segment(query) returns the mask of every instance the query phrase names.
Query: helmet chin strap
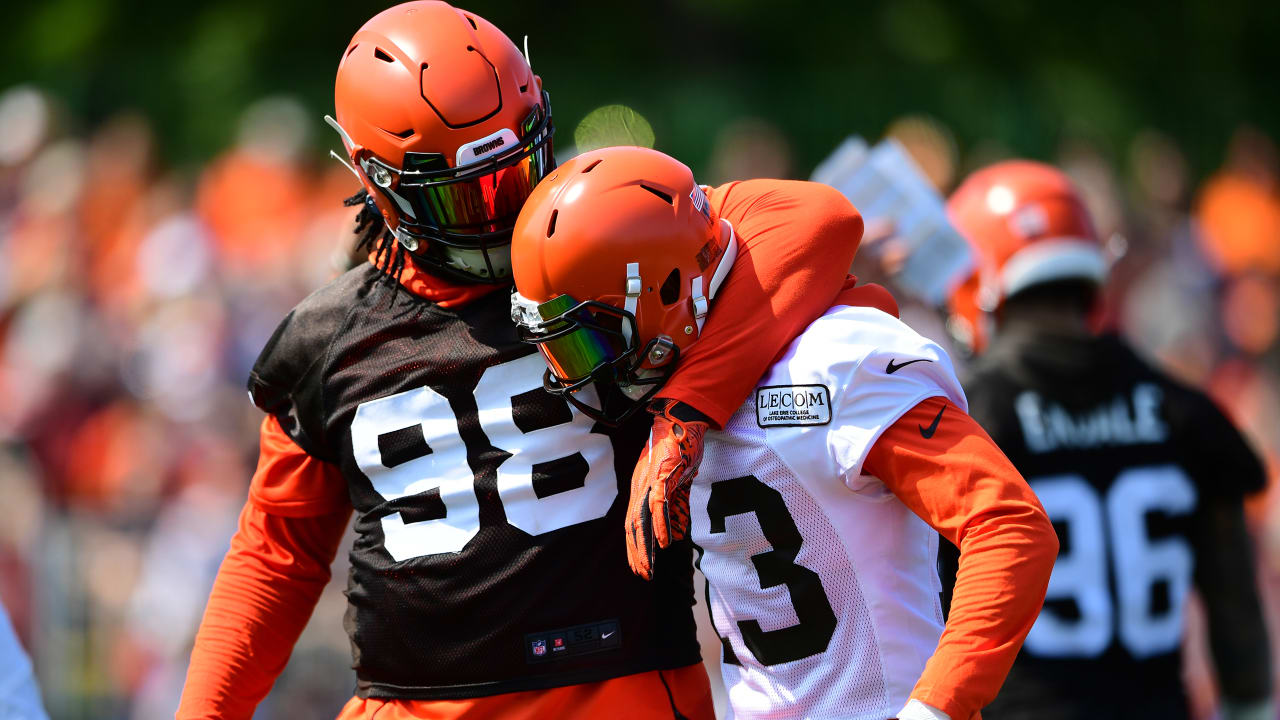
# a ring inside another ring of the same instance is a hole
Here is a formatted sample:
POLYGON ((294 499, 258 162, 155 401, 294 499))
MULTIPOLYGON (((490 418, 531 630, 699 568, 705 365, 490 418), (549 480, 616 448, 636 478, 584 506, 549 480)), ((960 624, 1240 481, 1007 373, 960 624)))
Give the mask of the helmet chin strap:
POLYGON ((331 149, 329 152, 330 157, 339 162, 351 172, 355 176, 358 181, 361 180, 361 175, 346 159, 331 149))
MULTIPOLYGON (((652 391, 651 387, 646 385, 636 385, 623 383, 617 386, 619 391, 628 398, 633 401, 638 401, 643 400, 646 394, 650 394, 652 391)), ((642 369, 636 371, 638 377, 644 377, 647 375, 656 375, 656 373, 642 369)))
POLYGON ((470 249, 446 248, 442 254, 450 260, 449 264, 456 269, 475 275, 482 281, 491 282, 501 282, 510 277, 510 253, 506 248, 500 249, 480 248, 470 249), (482 275, 478 274, 477 269, 483 269, 488 274, 482 275))
POLYGON ((325 114, 323 120, 339 134, 344 145, 344 149, 350 154, 355 145, 350 136, 334 117, 325 114))
MULTIPOLYGON (((355 145, 350 136, 334 117, 326 114, 323 118, 326 123, 338 133, 346 151, 349 157, 355 145)), ((330 156, 346 167, 359 180, 363 183, 367 179, 362 172, 355 167, 348 159, 341 156, 334 151, 330 150, 330 156)))
MULTIPOLYGON (((376 171, 383 172, 385 176, 385 182, 376 182, 377 172, 371 177, 366 167, 367 161, 363 160, 355 164, 350 164, 345 161, 334 152, 330 150, 330 155, 341 162, 363 183, 367 183, 382 190, 399 208, 403 212, 411 218, 416 217, 409 202, 390 189, 391 180, 383 168, 375 167, 376 171)), ((325 115, 323 120, 339 134, 346 151, 350 155, 355 147, 355 143, 345 129, 331 115, 325 115)), ((416 251, 418 247, 419 242, 396 229, 392 231, 402 245, 411 252, 416 251)))
MULTIPOLYGON (((630 314, 634 317, 638 307, 638 303, 641 293, 642 285, 638 262, 632 262, 626 264, 626 281, 624 305, 624 311, 630 314)), ((624 322, 621 327, 624 341, 629 346, 632 340, 630 324, 624 322)))
POLYGON ((691 301, 693 306, 695 322, 700 336, 709 309, 708 299, 703 294, 703 276, 695 276, 691 282, 691 301))

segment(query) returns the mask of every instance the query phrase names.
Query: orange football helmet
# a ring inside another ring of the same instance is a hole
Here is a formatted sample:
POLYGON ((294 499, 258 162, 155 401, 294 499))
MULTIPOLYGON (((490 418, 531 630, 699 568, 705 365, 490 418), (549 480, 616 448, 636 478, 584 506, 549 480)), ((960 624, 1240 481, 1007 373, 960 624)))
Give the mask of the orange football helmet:
POLYGON ((680 353, 697 340, 713 298, 736 258, 737 244, 729 222, 718 217, 687 166, 657 151, 636 147, 610 147, 582 154, 560 167, 534 190, 519 217, 512 240, 512 261, 517 292, 512 297, 512 315, 526 341, 535 343, 549 366, 543 383, 551 393, 563 395, 591 417, 610 424, 622 421, 654 395, 675 367, 680 353), (585 403, 573 394, 596 382, 619 387, 634 403, 622 403, 620 412, 608 412, 585 403))
POLYGON ((554 167, 549 97, 523 55, 499 29, 481 17, 439 1, 419 0, 391 7, 370 19, 354 36, 343 55, 335 82, 336 119, 325 118, 340 134, 354 170, 396 238, 417 262, 458 281, 487 283, 507 282, 510 278, 508 246, 517 213, 535 185, 554 167))
POLYGON ((976 273, 958 287, 951 297, 949 326, 953 334, 975 353, 983 351, 989 335, 990 316, 1004 300, 1029 287, 1058 280, 1081 279, 1100 284, 1105 278, 1109 266, 1090 216, 1077 188, 1064 172, 1045 164, 1026 160, 1012 160, 994 164, 971 174, 948 199, 947 210, 952 224, 973 246, 978 259, 976 273))

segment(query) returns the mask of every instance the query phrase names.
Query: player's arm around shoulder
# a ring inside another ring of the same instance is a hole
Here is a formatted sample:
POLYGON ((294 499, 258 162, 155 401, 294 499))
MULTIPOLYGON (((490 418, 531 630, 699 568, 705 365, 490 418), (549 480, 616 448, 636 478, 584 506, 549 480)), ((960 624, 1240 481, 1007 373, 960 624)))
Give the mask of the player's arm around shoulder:
POLYGON ((949 621, 936 650, 911 694, 912 699, 901 718, 927 718, 926 710, 954 720, 968 720, 994 698, 1041 607, 1058 548, 1057 535, 1030 487, 981 427, 966 413, 966 401, 948 357, 939 347, 898 322, 867 314, 870 309, 849 309, 839 336, 853 333, 861 347, 851 360, 836 363, 835 383, 842 389, 834 402, 830 449, 849 485, 867 473, 877 478, 916 514, 961 549, 960 570, 949 621))
POLYGON ((850 487, 859 482, 864 461, 881 434, 915 405, 932 396, 946 397, 961 409, 968 406, 949 357, 938 345, 916 333, 896 317, 870 306, 835 306, 806 329, 790 347, 761 384, 767 386, 786 383, 823 385, 830 395, 830 415, 824 423, 827 458, 850 487))
MULTIPOLYGON (((720 217, 729 220, 741 236, 750 239, 762 234, 768 236, 779 233, 793 239, 804 247, 796 248, 798 253, 812 252, 815 246, 853 240, 850 248, 840 250, 848 253, 850 263, 863 229, 863 221, 859 213, 844 195, 828 185, 801 180, 753 179, 728 183, 708 189, 708 198, 720 217)), ((847 270, 849 263, 845 263, 842 271, 847 270)))
POLYGON ((716 426, 723 426, 749 395, 757 379, 766 372, 778 355, 800 332, 833 305, 843 289, 862 231, 862 219, 852 205, 833 188, 815 183, 780 180, 746 180, 709 189, 708 198, 715 213, 733 227, 736 246, 733 268, 717 291, 709 318, 696 344, 689 349, 657 397, 678 400, 707 415, 716 426))

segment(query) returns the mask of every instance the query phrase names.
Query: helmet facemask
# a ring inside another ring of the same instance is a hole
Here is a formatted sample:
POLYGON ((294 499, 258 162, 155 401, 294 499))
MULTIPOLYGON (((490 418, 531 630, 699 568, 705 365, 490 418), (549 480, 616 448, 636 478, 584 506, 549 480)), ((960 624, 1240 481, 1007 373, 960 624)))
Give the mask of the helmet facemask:
POLYGON ((401 246, 421 265, 452 280, 468 283, 499 284, 511 282, 509 244, 518 213, 535 186, 555 168, 552 141, 554 133, 548 92, 542 92, 542 100, 521 123, 519 139, 508 128, 460 149, 454 168, 441 153, 406 152, 403 168, 396 168, 371 153, 357 153, 356 162, 371 187, 382 199, 381 205, 392 208, 397 221, 392 231, 401 246), (472 162, 463 157, 463 151, 478 147, 489 153, 472 162))
POLYGON ((607 425, 616 426, 624 422, 645 405, 660 389, 673 372, 678 360, 679 349, 668 337, 659 335, 640 348, 635 314, 606 303, 588 300, 580 302, 568 295, 560 295, 540 305, 513 292, 512 315, 522 341, 536 345, 548 367, 544 373, 544 388, 547 392, 563 397, 589 417, 607 425), (597 387, 600 406, 594 406, 583 400, 578 393, 589 387, 597 387), (619 393, 609 393, 611 387, 619 393))

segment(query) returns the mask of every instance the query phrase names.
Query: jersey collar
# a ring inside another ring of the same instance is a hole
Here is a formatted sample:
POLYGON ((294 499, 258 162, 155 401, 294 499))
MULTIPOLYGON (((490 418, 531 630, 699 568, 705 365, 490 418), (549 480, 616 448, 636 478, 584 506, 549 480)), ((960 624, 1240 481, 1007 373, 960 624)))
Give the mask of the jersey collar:
MULTIPOLYGON (((398 282, 411 293, 445 308, 454 308, 461 307, 497 291, 510 291, 510 285, 468 285, 456 284, 425 271, 414 264, 412 260, 407 260, 397 278, 398 282)), ((374 253, 370 253, 369 261, 376 265, 374 253)))

